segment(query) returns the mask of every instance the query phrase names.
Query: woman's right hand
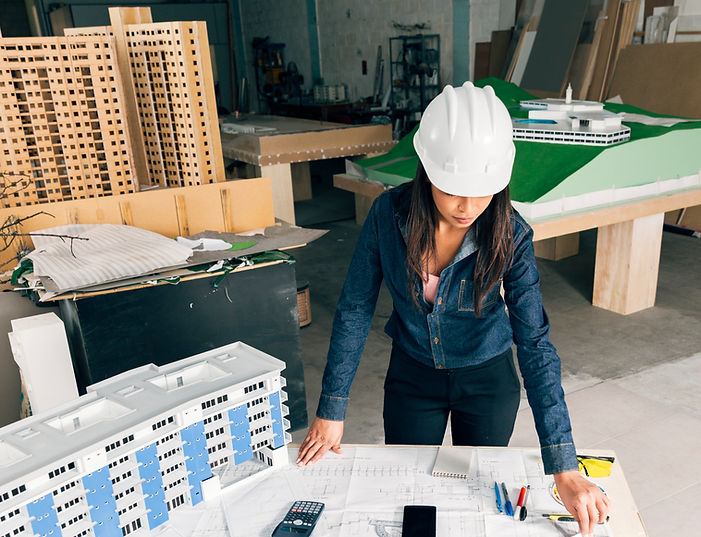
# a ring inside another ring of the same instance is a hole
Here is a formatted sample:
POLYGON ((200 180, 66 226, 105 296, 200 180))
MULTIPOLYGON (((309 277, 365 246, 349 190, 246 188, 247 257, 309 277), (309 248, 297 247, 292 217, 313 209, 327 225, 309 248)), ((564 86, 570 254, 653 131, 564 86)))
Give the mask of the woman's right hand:
POLYGON ((314 420, 305 438, 300 447, 298 457, 296 462, 298 466, 303 466, 318 461, 330 448, 336 453, 342 453, 340 444, 343 433, 344 422, 322 419, 317 417, 314 420))

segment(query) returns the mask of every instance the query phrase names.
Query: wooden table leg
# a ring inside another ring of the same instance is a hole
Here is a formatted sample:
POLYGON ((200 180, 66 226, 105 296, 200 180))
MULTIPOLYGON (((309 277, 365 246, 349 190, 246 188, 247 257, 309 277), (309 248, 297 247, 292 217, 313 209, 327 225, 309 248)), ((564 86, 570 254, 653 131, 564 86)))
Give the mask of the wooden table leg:
POLYGON ((577 255, 579 251, 579 232, 545 239, 534 242, 534 249, 536 257, 555 261, 572 256, 577 255))
POLYGON ((598 231, 593 296, 593 305, 622 314, 630 314, 654 306, 658 275, 664 215, 660 213, 617 224, 599 227, 598 231))
POLYGON ((310 169, 310 163, 308 162, 291 163, 291 168, 294 202, 299 201, 312 199, 312 189, 310 169))
POLYGON ((289 163, 256 167, 256 171, 260 177, 270 177, 272 186, 273 201, 275 217, 291 224, 295 224, 295 219, 293 195, 291 167, 289 163))

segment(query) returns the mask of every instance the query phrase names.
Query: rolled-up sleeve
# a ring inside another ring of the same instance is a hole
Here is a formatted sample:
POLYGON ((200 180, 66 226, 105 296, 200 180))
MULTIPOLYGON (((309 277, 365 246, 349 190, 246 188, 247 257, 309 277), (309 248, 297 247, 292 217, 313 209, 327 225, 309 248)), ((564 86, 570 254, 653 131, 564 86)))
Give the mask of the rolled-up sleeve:
POLYGON ((317 411, 317 417, 333 420, 344 420, 351 385, 356 372, 365 344, 375 309, 382 280, 382 272, 379 248, 378 211, 382 210, 383 201, 382 197, 375 200, 361 231, 347 274, 335 314, 326 365, 322 381, 322 390, 317 411))
POLYGON ((539 276, 534 255, 532 230, 528 227, 521 240, 516 244, 512 266, 504 278, 505 301, 508 307, 510 320, 517 349, 518 362, 539 438, 545 472, 549 474, 557 473, 577 468, 576 452, 572 436, 570 420, 561 383, 561 361, 549 338, 550 325, 547 315, 543 307, 539 284, 539 276))

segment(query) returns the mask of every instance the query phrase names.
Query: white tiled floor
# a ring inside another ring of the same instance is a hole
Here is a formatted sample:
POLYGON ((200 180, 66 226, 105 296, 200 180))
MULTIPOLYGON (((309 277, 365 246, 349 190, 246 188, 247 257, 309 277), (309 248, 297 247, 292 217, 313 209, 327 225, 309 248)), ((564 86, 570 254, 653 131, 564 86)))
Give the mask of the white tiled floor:
MULTIPOLYGON (((597 447, 614 450, 623 469, 641 515, 651 537, 691 537, 701 534, 696 517, 698 499, 701 495, 701 467, 698 463, 698 453, 701 446, 701 391, 691 379, 701 379, 701 352, 689 358, 664 364, 628 377, 598 382, 592 378, 580 379, 570 378, 563 381, 573 426, 573 434, 578 448, 597 447)), ((538 445, 530 410, 525 403, 520 410, 511 444, 515 446, 538 445)))

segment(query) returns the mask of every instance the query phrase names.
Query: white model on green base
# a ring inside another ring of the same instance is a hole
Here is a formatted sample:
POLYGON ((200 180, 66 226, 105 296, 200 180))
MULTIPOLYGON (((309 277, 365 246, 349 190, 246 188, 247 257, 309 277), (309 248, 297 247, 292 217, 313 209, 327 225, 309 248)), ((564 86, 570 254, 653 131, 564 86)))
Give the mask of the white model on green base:
POLYGON ((594 145, 611 145, 630 140, 630 129, 622 125, 622 116, 605 110, 601 102, 578 100, 571 100, 572 90, 568 85, 565 99, 555 99, 551 98, 520 101, 521 107, 530 110, 528 119, 512 118, 513 134, 514 140, 569 144, 594 145))

